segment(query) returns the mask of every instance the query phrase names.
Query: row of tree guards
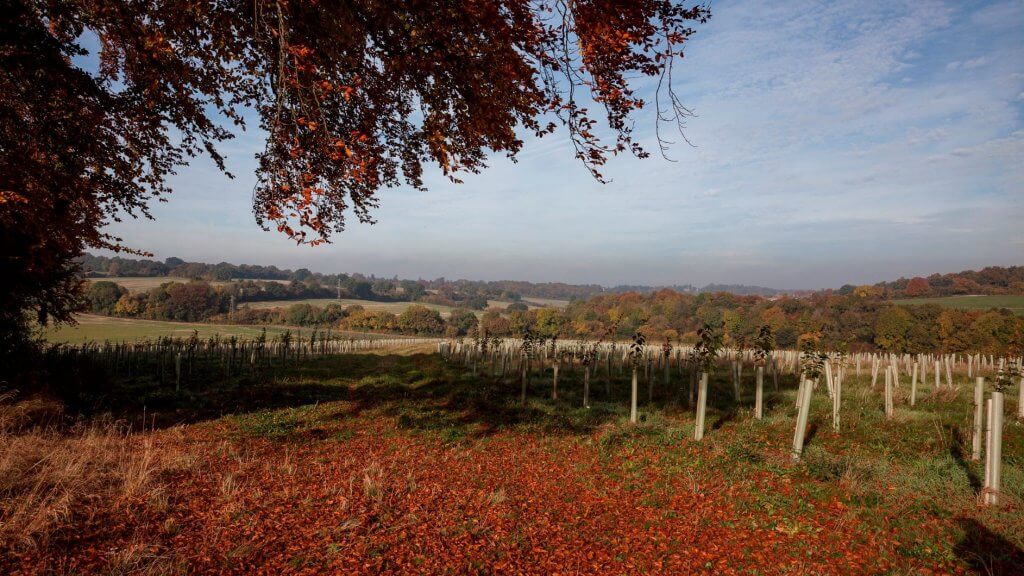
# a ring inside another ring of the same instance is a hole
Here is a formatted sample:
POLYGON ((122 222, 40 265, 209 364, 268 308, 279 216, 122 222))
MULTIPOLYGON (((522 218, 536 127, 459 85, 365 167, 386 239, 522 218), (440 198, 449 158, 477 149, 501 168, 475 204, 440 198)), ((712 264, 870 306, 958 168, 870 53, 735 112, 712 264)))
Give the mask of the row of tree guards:
POLYGON ((420 345, 433 346, 440 340, 436 338, 370 336, 361 338, 324 331, 312 331, 306 335, 287 331, 270 336, 263 330, 256 338, 222 337, 218 335, 204 339, 195 332, 188 338, 168 337, 132 342, 93 342, 81 344, 56 344, 47 349, 46 353, 52 361, 85 361, 101 367, 113 377, 156 376, 161 384, 173 384, 178 391, 183 383, 198 382, 206 378, 250 375, 254 376, 273 368, 297 364, 312 358, 360 353, 420 345))
POLYGON ((797 413, 792 450, 794 461, 802 457, 812 395, 823 384, 832 403, 832 426, 839 431, 844 380, 851 371, 858 376, 870 372, 872 389, 883 383, 885 416, 892 419, 895 412, 895 392, 909 380, 909 407, 917 405, 918 384, 932 379, 935 390, 957 389, 954 373, 974 380, 972 443, 971 459, 985 458, 984 503, 997 504, 1000 483, 1004 395, 1015 383, 1020 386, 1017 417, 1024 420, 1024 381, 1021 358, 1002 358, 978 354, 898 354, 823 352, 815 349, 813 341, 804 340, 801 350, 774 350, 774 338, 769 328, 761 328, 751 348, 725 348, 720 332, 708 327, 700 328, 696 345, 650 344, 638 333, 631 342, 595 341, 569 341, 542 338, 529 331, 520 338, 475 337, 470 339, 444 340, 435 338, 375 337, 356 338, 327 331, 299 335, 287 331, 270 337, 264 332, 255 338, 217 337, 162 338, 131 343, 56 344, 46 352, 55 360, 87 360, 117 377, 157 375, 161 384, 172 384, 179 390, 183 382, 199 382, 214 376, 255 375, 270 368, 287 366, 317 357, 352 354, 419 345, 434 346, 448 362, 463 362, 475 376, 485 371, 495 378, 518 377, 521 383, 520 399, 525 403, 532 375, 552 370, 551 398, 558 399, 559 379, 564 370, 583 372, 582 405, 590 408, 593 380, 603 377, 606 398, 610 398, 612 377, 631 371, 629 422, 637 422, 641 378, 646 384, 647 403, 653 402, 655 383, 658 379, 670 391, 674 377, 688 384, 683 396, 687 405, 695 408, 694 440, 701 440, 705 433, 709 373, 728 365, 736 403, 741 400, 744 370, 753 366, 755 387, 754 418, 763 419, 766 378, 777 392, 780 374, 796 375, 799 385, 795 400, 797 413), (986 399, 986 381, 992 384, 986 399))
POLYGON ((1015 384, 1019 387, 1018 418, 1024 420, 1024 359, 977 354, 900 354, 823 352, 815 349, 813 341, 804 341, 801 350, 773 350, 774 339, 769 328, 761 328, 752 348, 740 349, 723 347, 721 335, 707 326, 699 330, 696 345, 649 344, 639 332, 631 342, 566 341, 541 338, 529 332, 521 338, 477 338, 440 341, 437 350, 448 362, 461 362, 476 375, 484 371, 499 379, 517 375, 521 385, 520 399, 525 403, 532 375, 551 372, 551 397, 557 400, 560 375, 565 371, 583 371, 582 405, 589 409, 594 379, 604 376, 605 396, 610 398, 612 378, 631 372, 629 422, 638 422, 639 382, 646 382, 648 403, 653 401, 655 381, 659 379, 668 390, 676 373, 680 383, 689 383, 683 397, 695 410, 694 440, 701 440, 705 433, 709 374, 727 365, 736 402, 741 400, 743 374, 748 365, 754 368, 754 418, 764 418, 764 379, 768 378, 777 392, 780 374, 796 375, 799 384, 795 400, 797 415, 791 454, 795 462, 802 458, 813 394, 823 384, 832 403, 832 427, 840 431, 843 387, 847 374, 870 374, 872 391, 884 381, 884 415, 891 420, 895 414, 897 389, 909 384, 908 404, 912 408, 917 404, 918 384, 932 377, 935 391, 958 388, 954 373, 974 380, 974 417, 972 437, 972 460, 980 460, 984 448, 985 466, 984 504, 997 504, 1000 483, 1004 393, 1015 384), (989 398, 985 398, 986 374, 992 384, 989 398))

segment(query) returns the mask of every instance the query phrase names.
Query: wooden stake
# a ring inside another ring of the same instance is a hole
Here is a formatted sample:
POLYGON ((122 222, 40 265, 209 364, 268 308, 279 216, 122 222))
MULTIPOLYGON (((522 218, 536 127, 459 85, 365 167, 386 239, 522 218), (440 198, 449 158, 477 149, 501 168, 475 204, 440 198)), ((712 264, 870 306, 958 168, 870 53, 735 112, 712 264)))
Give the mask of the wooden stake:
POLYGON ((702 440, 704 434, 704 430, 706 411, 708 376, 707 372, 702 372, 699 379, 697 398, 697 409, 694 435, 694 439, 698 441, 702 440))
POLYGON ((632 373, 631 397, 630 406, 630 423, 637 423, 637 406, 638 384, 638 372, 636 367, 634 367, 632 373))
POLYGON ((916 403, 917 386, 918 372, 918 364, 915 362, 913 366, 911 386, 910 402, 910 406, 914 407, 916 403))
POLYGON ((764 370, 763 366, 758 366, 756 373, 755 407, 755 418, 759 420, 763 418, 763 382, 764 370))

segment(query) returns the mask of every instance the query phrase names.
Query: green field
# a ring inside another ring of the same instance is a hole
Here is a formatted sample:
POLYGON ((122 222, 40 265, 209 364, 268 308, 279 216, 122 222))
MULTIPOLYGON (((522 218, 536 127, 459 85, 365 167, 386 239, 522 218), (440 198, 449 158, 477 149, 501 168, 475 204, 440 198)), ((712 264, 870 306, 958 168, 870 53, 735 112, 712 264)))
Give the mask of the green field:
MULTIPOLYGON (((369 310, 381 310, 400 315, 412 302, 383 302, 353 299, 320 298, 316 299, 280 300, 251 302, 243 304, 253 308, 265 308, 286 307, 294 304, 305 303, 321 307, 334 303, 344 306, 359 305, 369 310)), ((108 281, 113 282, 132 292, 144 292, 168 282, 189 283, 190 279, 182 277, 111 277, 109 278, 88 278, 88 282, 108 281)), ((531 297, 522 300, 530 309, 546 307, 564 308, 569 301, 531 297)), ((441 305, 420 303, 436 311, 446 318, 451 314, 452 307, 441 305)), ((506 301, 490 300, 487 306, 503 309, 509 306, 512 302, 506 301)), ((211 281, 211 285, 226 285, 231 283, 226 281, 211 281)), ((269 280, 275 282, 288 283, 283 280, 269 280)))
POLYGON ((319 307, 324 307, 330 304, 338 304, 346 308, 357 304, 370 311, 385 311, 400 315, 405 309, 414 304, 418 304, 437 311, 444 317, 448 317, 452 311, 451 307, 441 305, 407 302, 382 302, 354 299, 314 298, 312 299, 286 300, 260 301, 242 303, 239 307, 246 306, 254 309, 277 308, 285 308, 297 304, 308 304, 319 307))
MULTIPOLYGON (((169 282, 188 283, 193 279, 182 277, 175 277, 159 276, 157 277, 117 277, 91 278, 85 279, 89 282, 109 281, 115 283, 132 292, 144 292, 169 282)), ((207 281, 209 284, 219 286, 230 284, 233 281, 207 281)), ((259 280, 266 282, 275 282, 284 284, 288 284, 289 280, 259 280)))
POLYGON ((112 277, 108 278, 90 278, 86 279, 89 283, 107 281, 112 282, 132 292, 144 292, 169 282, 189 283, 190 279, 182 277, 112 277))
MULTIPOLYGON (((400 314, 411 305, 420 305, 439 312, 443 318, 449 317, 453 308, 448 306, 421 302, 385 302, 354 299, 319 298, 312 299, 280 300, 247 302, 240 304, 254 309, 275 308, 286 308, 292 305, 303 303, 319 307, 324 307, 330 304, 338 304, 346 308, 350 306, 358 305, 369 311, 384 311, 396 314, 400 314)), ((566 303, 565 301, 545 300, 544 302, 534 299, 530 301, 522 301, 531 309, 552 306, 557 302, 566 303)), ((512 302, 505 301, 489 300, 487 306, 502 309, 507 308, 512 302)), ((476 310, 474 314, 482 315, 483 311, 476 310)))
POLYGON ((1018 316, 1024 316, 1024 296, 1014 295, 969 295, 967 296, 956 296, 908 299, 894 300, 901 305, 916 305, 935 304, 947 308, 967 310, 988 310, 994 308, 1005 308, 1010 310, 1018 316))
MULTIPOLYGON (((44 338, 51 342, 82 343, 92 341, 131 341, 169 336, 174 337, 189 337, 195 329, 201 338, 208 338, 218 334, 224 337, 235 336, 251 338, 258 336, 262 330, 263 326, 250 326, 160 321, 111 317, 89 314, 76 315, 77 326, 66 326, 44 329, 43 334, 44 338)), ((293 333, 310 332, 293 327, 267 326, 267 335, 272 336, 290 329, 293 333)))
POLYGON ((521 301, 532 308, 535 307, 548 307, 560 309, 564 309, 569 304, 568 300, 533 297, 524 297, 521 301))

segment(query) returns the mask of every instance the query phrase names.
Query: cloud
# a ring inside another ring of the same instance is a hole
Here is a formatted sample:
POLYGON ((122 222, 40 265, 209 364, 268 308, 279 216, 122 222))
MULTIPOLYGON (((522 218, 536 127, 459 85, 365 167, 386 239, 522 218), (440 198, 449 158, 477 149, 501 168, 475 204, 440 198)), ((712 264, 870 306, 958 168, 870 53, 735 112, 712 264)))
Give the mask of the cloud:
MULTIPOLYGON (((820 287, 995 264, 1020 264, 1018 224, 1024 216, 1024 141, 1020 102, 1024 99, 1024 49, 1019 42, 1024 2, 992 3, 976 9, 954 1, 826 2, 802 0, 780 3, 745 1, 715 4, 711 23, 699 29, 675 75, 681 96, 699 115, 688 122, 687 135, 696 147, 679 144, 670 151, 674 162, 615 157, 604 171, 614 182, 602 187, 573 159, 569 142, 561 132, 541 139, 528 137, 518 165, 494 156, 489 169, 454 186, 434 170, 425 177, 431 191, 383 190, 375 227, 354 225, 327 248, 301 248, 254 225, 249 211, 254 153, 262 147, 258 134, 247 134, 232 144, 231 168, 240 178, 230 182, 201 161, 175 178, 176 196, 154 210, 158 222, 129 222, 112 228, 132 245, 159 253, 211 261, 229 260, 392 275, 577 281, 609 284, 743 282, 788 287, 820 287)), ((637 117, 636 133, 649 150, 657 151, 650 110, 637 117)))

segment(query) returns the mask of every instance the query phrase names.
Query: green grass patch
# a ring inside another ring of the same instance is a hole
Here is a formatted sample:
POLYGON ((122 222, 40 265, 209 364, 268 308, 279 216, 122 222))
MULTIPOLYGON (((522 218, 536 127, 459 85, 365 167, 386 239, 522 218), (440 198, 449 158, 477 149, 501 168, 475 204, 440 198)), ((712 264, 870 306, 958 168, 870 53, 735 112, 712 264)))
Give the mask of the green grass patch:
POLYGON ((893 300, 894 303, 902 305, 921 305, 932 304, 954 309, 971 310, 1007 309, 1019 316, 1024 316, 1024 296, 1018 295, 965 295, 957 296, 903 299, 893 300))

